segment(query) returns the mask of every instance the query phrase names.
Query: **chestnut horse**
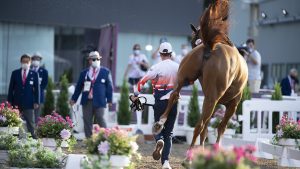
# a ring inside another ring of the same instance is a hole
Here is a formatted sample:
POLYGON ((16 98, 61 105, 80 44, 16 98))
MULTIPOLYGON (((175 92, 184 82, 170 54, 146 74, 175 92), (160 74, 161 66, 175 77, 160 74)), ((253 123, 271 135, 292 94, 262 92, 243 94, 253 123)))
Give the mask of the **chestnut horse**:
POLYGON ((196 138, 200 135, 200 144, 203 145, 207 135, 207 127, 216 104, 222 104, 226 106, 226 112, 224 117, 217 128, 218 132, 217 143, 218 143, 226 128, 229 120, 233 115, 241 98, 243 89, 247 82, 248 72, 246 63, 242 56, 239 53, 237 49, 231 42, 228 37, 228 26, 229 4, 229 0, 215 0, 204 12, 200 20, 200 30, 193 28, 195 35, 193 42, 198 36, 202 39, 202 43, 194 48, 182 61, 179 67, 176 84, 168 102, 168 106, 158 122, 155 123, 153 127, 153 133, 158 133, 161 131, 171 109, 172 105, 178 101, 181 88, 186 85, 192 83, 198 79, 201 83, 204 95, 205 96, 201 115, 195 127, 191 148, 194 146, 196 138))

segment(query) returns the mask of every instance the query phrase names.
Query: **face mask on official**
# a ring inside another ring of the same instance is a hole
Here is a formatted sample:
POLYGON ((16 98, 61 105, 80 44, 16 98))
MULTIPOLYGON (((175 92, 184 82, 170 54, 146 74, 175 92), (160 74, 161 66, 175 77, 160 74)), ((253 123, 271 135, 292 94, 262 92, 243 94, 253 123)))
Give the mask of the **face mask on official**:
POLYGON ((36 60, 34 60, 33 59, 32 64, 34 67, 38 67, 40 65, 40 61, 36 60))
POLYGON ((21 66, 21 68, 26 70, 30 68, 30 63, 22 63, 21 66))
POLYGON ((92 67, 95 68, 99 68, 100 67, 100 63, 101 63, 100 59, 96 60, 98 59, 93 59, 92 63, 92 67))
POLYGON ((135 50, 133 51, 134 55, 139 55, 140 54, 140 50, 135 50))
POLYGON ((188 49, 187 48, 183 48, 181 52, 183 56, 187 55, 188 53, 188 49))

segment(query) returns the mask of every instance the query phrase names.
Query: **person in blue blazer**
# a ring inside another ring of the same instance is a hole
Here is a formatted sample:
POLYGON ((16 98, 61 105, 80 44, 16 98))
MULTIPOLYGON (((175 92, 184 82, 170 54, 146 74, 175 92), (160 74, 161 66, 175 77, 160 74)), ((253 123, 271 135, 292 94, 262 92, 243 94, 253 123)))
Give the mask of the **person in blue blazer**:
POLYGON ((295 93, 296 93, 296 87, 299 83, 299 81, 297 77, 298 73, 296 69, 294 68, 292 69, 291 69, 288 76, 283 79, 282 79, 281 83, 281 87, 282 95, 290 96, 295 93))
POLYGON ((97 51, 94 51, 89 53, 88 61, 90 66, 89 68, 83 70, 80 74, 80 76, 76 85, 75 91, 69 103, 73 106, 77 100, 80 94, 82 94, 81 101, 82 108, 83 112, 83 116, 85 136, 88 138, 92 135, 93 122, 93 118, 95 117, 100 127, 106 128, 106 124, 104 118, 104 111, 108 103, 110 107, 112 103, 113 89, 111 74, 108 68, 100 66, 100 59, 102 58, 97 51))
POLYGON ((17 107, 20 111, 26 123, 28 131, 30 132, 33 138, 36 138, 34 131, 35 124, 34 119, 34 109, 38 108, 39 106, 39 93, 38 74, 30 69, 30 67, 31 59, 29 55, 25 54, 23 55, 22 55, 20 60, 21 62, 21 68, 17 69, 12 72, 9 86, 8 97, 8 102, 12 104, 12 106, 17 107))
POLYGON ((31 70, 36 71, 39 77, 39 81, 40 97, 39 95, 40 101, 40 106, 36 109, 34 110, 35 120, 36 125, 38 122, 38 120, 41 114, 41 110, 43 107, 44 102, 45 98, 44 95, 44 91, 45 91, 48 84, 48 72, 45 68, 40 66, 41 64, 42 56, 39 54, 37 53, 33 55, 31 59, 32 59, 32 66, 31 70))

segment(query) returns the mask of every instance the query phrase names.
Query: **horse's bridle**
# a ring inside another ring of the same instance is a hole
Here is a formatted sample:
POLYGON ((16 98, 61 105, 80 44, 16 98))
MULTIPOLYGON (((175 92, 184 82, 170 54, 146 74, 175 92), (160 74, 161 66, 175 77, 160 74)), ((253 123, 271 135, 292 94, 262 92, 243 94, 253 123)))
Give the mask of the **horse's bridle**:
POLYGON ((148 104, 147 102, 147 98, 143 96, 135 97, 134 95, 130 95, 132 96, 129 96, 130 101, 132 102, 130 106, 131 111, 143 111, 144 109, 145 104, 147 106, 155 106, 152 104, 148 104), (140 99, 141 99, 141 98, 145 100, 143 104, 140 99))

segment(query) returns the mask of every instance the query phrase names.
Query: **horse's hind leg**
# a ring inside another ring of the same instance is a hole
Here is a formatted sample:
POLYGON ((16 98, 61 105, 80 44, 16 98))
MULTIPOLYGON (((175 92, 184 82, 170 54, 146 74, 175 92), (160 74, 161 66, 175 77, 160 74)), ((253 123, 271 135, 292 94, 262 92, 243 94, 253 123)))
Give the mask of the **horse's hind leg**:
POLYGON ((207 131, 208 133, 207 129, 209 122, 209 120, 208 120, 205 125, 201 133, 200 134, 200 145, 204 145, 205 140, 207 136, 207 131))
POLYGON ((228 122, 235 112, 237 108, 237 106, 241 98, 242 94, 241 93, 238 95, 232 100, 226 104, 225 103, 226 109, 226 111, 224 116, 218 127, 218 136, 216 142, 217 143, 219 143, 222 135, 223 135, 227 126, 227 124, 228 122))
MULTIPOLYGON (((196 139, 199 135, 205 128, 205 127, 209 121, 213 113, 213 111, 215 107, 218 100, 217 99, 213 99, 205 98, 203 104, 203 110, 201 116, 196 125, 194 131, 194 133, 191 145, 190 144, 190 148, 193 148, 195 144, 196 139)), ((204 143, 204 139, 203 137, 203 141, 204 143)))

